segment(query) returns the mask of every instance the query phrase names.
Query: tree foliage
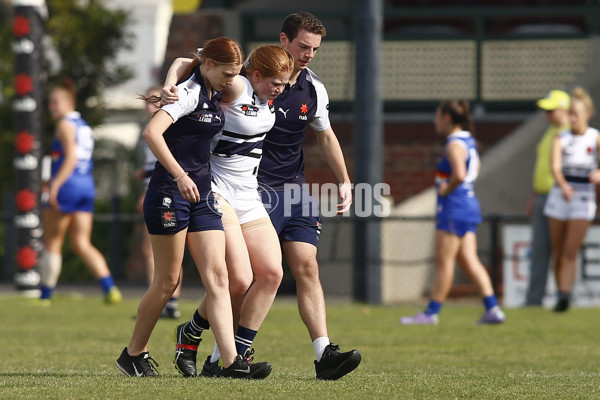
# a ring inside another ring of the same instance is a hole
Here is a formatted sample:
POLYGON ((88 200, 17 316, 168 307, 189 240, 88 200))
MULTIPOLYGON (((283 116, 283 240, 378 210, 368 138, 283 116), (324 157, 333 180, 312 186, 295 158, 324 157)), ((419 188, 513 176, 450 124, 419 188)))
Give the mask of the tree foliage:
MULTIPOLYGON (((91 126, 95 126, 103 122, 107 111, 102 96, 105 89, 125 82, 132 77, 132 72, 127 66, 117 64, 116 59, 118 51, 132 49, 134 36, 126 30, 131 18, 126 11, 106 8, 104 0, 53 0, 47 2, 49 17, 46 23, 47 38, 44 50, 46 61, 44 68, 50 84, 62 78, 71 78, 78 89, 77 109, 91 126)), ((10 2, 0 1, 0 194, 14 189, 14 174, 12 166, 14 155, 14 113, 12 108, 14 71, 14 56, 12 52, 12 6, 10 2)), ((50 137, 51 125, 47 123, 48 130, 44 137, 50 137)))
POLYGON ((56 71, 53 65, 49 72, 49 81, 64 77, 74 80, 78 90, 78 109, 89 124, 95 126, 103 121, 105 108, 102 98, 104 88, 120 84, 132 77, 132 71, 125 65, 119 65, 114 62, 120 50, 128 50, 132 48, 133 37, 126 31, 130 16, 123 10, 109 10, 103 4, 104 0, 90 0, 86 2, 74 0, 53 0, 48 3, 50 17, 46 25, 48 34, 61 63, 56 71))

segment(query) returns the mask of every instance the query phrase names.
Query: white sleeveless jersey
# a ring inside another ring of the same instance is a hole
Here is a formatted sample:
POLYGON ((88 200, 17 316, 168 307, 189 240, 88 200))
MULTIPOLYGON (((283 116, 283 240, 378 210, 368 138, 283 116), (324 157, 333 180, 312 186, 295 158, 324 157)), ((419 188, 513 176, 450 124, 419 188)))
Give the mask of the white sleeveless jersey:
POLYGON ((560 139, 562 151, 562 173, 569 184, 577 191, 594 191, 594 185, 590 182, 588 177, 590 172, 598 168, 598 151, 597 147, 599 131, 597 129, 589 127, 583 135, 575 135, 570 131, 564 131, 560 133, 560 139))
MULTIPOLYGON (((223 130, 212 139, 211 146, 211 165, 214 183, 223 190, 225 186, 233 185, 238 188, 256 189, 258 185, 256 178, 260 161, 262 156, 262 147, 265 136, 271 129, 275 122, 275 115, 272 101, 261 101, 255 93, 250 83, 245 77, 241 76, 245 84, 245 89, 238 99, 230 103, 220 103, 225 113, 225 121, 223 130)), ((223 192, 217 189, 216 192, 223 192)))

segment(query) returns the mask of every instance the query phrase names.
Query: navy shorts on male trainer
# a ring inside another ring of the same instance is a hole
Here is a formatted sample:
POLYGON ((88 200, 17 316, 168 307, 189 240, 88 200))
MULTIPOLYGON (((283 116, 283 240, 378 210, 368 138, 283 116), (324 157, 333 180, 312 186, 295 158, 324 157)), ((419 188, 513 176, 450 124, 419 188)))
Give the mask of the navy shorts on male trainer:
POLYGON ((144 214, 144 219, 149 233, 153 235, 161 235, 174 234, 188 227, 188 232, 195 232, 211 230, 223 230, 221 218, 221 210, 212 194, 206 197, 202 197, 198 203, 192 203, 184 199, 180 196, 169 195, 153 191, 149 189, 146 193, 143 206, 144 214))
POLYGON ((318 210, 318 203, 309 193, 307 188, 303 185, 301 190, 302 192, 301 200, 293 200, 298 197, 284 191, 262 191, 260 192, 264 206, 269 214, 273 225, 279 237, 280 241, 292 241, 305 242, 317 246, 321 229, 321 221, 318 210))

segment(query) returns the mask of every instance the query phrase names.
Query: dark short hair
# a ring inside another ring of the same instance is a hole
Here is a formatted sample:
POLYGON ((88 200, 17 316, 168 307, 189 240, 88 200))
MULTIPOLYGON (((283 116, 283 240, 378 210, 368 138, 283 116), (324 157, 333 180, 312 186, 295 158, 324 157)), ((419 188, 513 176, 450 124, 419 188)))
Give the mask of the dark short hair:
POLYGON ((311 33, 319 35, 322 37, 326 37, 326 30, 321 21, 312 14, 305 11, 301 11, 288 15, 283 22, 281 32, 286 34, 289 40, 293 41, 301 30, 305 30, 311 33))

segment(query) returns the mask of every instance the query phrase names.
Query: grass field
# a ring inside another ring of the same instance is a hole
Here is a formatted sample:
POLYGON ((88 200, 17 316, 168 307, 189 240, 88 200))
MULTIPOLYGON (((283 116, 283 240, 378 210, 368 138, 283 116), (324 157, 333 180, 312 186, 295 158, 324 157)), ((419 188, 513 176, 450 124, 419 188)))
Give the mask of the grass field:
MULTIPOLYGON (((361 352, 364 360, 355 372, 334 383, 314 380, 313 352, 307 332, 300 320, 294 299, 277 299, 255 342, 256 360, 270 360, 274 371, 265 381, 241 381, 202 378, 184 379, 177 374, 171 362, 173 353, 172 333, 177 321, 159 320, 150 343, 151 356, 160 364, 161 377, 154 379, 137 379, 124 376, 113 364, 130 337, 138 299, 126 298, 123 304, 111 307, 103 305, 98 297, 59 295, 48 309, 36 307, 28 299, 0 294, 0 399, 292 399, 464 399, 600 399, 600 309, 576 309, 560 316, 541 308, 507 310, 508 322, 501 326, 478 326, 474 324, 483 309, 477 304, 450 303, 443 309, 440 326, 399 326, 398 317, 415 312, 415 306, 368 306, 360 304, 330 303, 328 307, 329 330, 333 341, 342 345, 342 350, 357 347, 361 352)), ((203 360, 213 349, 212 334, 204 333, 204 342, 200 345, 199 360, 203 360)), ((195 301, 186 300, 181 303, 183 316, 192 316, 195 301)))

